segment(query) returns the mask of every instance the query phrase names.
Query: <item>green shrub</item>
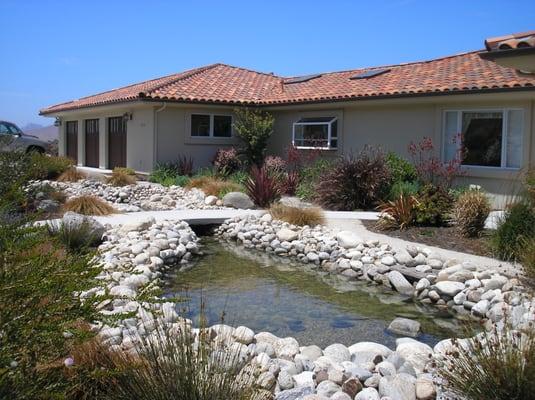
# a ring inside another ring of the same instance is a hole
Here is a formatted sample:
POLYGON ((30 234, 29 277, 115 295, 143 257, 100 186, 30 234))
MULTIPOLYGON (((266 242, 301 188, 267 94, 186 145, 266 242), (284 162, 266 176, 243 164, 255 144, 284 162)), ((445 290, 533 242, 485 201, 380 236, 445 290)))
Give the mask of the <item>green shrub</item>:
POLYGON ((510 260, 518 259, 521 254, 521 248, 520 244, 522 239, 535 237, 535 211, 531 204, 526 201, 520 201, 509 206, 499 224, 491 239, 491 245, 496 255, 501 259, 510 260))
POLYGON ((524 185, 526 192, 526 194, 530 200, 533 206, 535 207, 535 168, 531 168, 527 173, 524 179, 524 185))
POLYGON ((423 226, 444 226, 450 218, 449 214, 452 210, 453 200, 447 191, 432 184, 427 184, 421 188, 417 196, 416 213, 416 224, 423 226))
POLYGON ((522 238, 519 248, 520 255, 519 260, 523 267, 524 271, 529 279, 532 287, 535 283, 535 238, 522 238))
POLYGON ((68 383, 56 377, 51 381, 42 370, 48 365, 62 362, 69 354, 69 343, 82 340, 90 334, 79 329, 82 323, 94 321, 97 316, 94 306, 96 299, 89 298, 83 302, 72 294, 100 285, 95 278, 100 272, 100 268, 87 266, 91 255, 71 254, 50 240, 45 228, 36 228, 26 224, 27 220, 11 220, 8 224, 3 217, 4 223, 0 224, 0 305, 0 374, 0 399, 15 399, 65 398, 65 394, 71 389, 68 383), (75 336, 68 340, 63 334, 67 331, 75 336))
POLYGON ((237 136, 241 139, 241 152, 245 158, 248 166, 261 166, 263 163, 268 142, 269 139, 273 133, 274 118, 270 113, 260 110, 244 108, 240 108, 235 110, 236 119, 234 124, 234 128, 237 136))
POLYGON ((455 203, 453 214, 456 225, 460 231, 461 235, 468 237, 478 237, 484 228, 485 222, 491 210, 489 199, 484 192, 477 190, 470 190, 462 194, 461 194, 455 203))
POLYGON ((236 183, 240 185, 244 185, 248 178, 248 173, 244 171, 238 171, 228 176, 228 178, 229 180, 236 183))
POLYGON ((65 224, 61 222, 54 221, 47 224, 49 235, 57 239, 68 249, 75 252, 84 252, 101 243, 102 239, 99 235, 96 235, 91 223, 87 221, 77 225, 73 224, 65 224))
POLYGON ((31 162, 30 169, 30 173, 31 179, 38 179, 42 180, 47 179, 55 179, 74 165, 72 160, 66 157, 56 156, 50 156, 38 153, 31 153, 29 157, 31 162))
POLYGON ((379 150, 367 147, 356 156, 351 155, 341 159, 333 165, 331 169, 324 172, 316 187, 315 201, 328 209, 349 211, 359 209, 368 209, 375 206, 380 200, 385 198, 388 192, 391 178, 383 153, 379 150))
POLYGON ((490 332, 485 332, 471 339, 454 340, 452 349, 446 352, 436 363, 436 373, 446 392, 450 393, 453 398, 460 398, 470 400, 535 400, 535 344, 535 331, 531 328, 524 332, 512 330, 507 322, 503 331, 499 332, 495 329, 490 332))
POLYGON ((393 152, 389 152, 386 156, 386 163, 390 171, 391 176, 393 184, 400 182, 414 182, 417 178, 417 173, 416 169, 413 164, 393 152))
POLYGON ((181 175, 175 165, 171 163, 159 163, 149 176, 149 181, 151 182, 158 183, 164 186, 171 186, 175 185, 180 186, 186 186, 189 182, 190 179, 189 176, 181 175))
POLYGON ((421 188, 420 184, 418 182, 398 181, 393 183, 390 189, 388 197, 390 200, 394 200, 398 199, 401 195, 408 196, 416 196, 421 188))
POLYGON ((296 195, 303 200, 308 201, 313 201, 315 194, 315 189, 320 180, 325 172, 331 168, 333 163, 332 161, 325 159, 318 159, 310 165, 302 168, 299 172, 300 176, 300 180, 297 188, 296 195))

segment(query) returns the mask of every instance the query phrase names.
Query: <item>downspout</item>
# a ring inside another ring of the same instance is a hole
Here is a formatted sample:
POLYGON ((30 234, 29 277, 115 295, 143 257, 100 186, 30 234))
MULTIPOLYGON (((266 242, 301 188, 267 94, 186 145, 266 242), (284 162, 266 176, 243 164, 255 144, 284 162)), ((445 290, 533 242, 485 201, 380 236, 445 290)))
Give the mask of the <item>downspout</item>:
POLYGON ((155 110, 154 119, 154 139, 153 144, 154 148, 153 155, 153 168, 155 167, 158 159, 158 113, 159 113, 165 110, 167 106, 167 102, 162 102, 162 103, 161 107, 155 110))

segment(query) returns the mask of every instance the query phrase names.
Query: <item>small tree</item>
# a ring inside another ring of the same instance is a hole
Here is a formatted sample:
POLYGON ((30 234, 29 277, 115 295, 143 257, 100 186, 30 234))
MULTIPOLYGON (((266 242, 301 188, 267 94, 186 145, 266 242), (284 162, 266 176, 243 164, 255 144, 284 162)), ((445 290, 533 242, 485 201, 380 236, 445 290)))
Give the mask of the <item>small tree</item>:
POLYGON ((236 119, 234 124, 234 128, 238 137, 242 140, 242 145, 241 152, 250 166, 254 165, 261 166, 263 162, 265 155, 267 143, 273 132, 274 118, 270 113, 258 110, 244 109, 235 109, 236 119))

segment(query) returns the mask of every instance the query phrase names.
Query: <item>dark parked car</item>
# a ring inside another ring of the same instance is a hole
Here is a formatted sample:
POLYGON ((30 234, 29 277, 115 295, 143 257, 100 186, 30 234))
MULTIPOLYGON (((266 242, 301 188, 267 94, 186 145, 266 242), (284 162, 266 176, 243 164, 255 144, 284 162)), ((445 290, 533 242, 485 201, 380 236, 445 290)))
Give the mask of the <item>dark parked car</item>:
POLYGON ((37 152, 44 153, 47 146, 47 143, 41 140, 35 136, 24 134, 21 129, 14 124, 10 122, 0 120, 0 150, 5 151, 14 151, 16 150, 28 152, 34 151, 37 152))

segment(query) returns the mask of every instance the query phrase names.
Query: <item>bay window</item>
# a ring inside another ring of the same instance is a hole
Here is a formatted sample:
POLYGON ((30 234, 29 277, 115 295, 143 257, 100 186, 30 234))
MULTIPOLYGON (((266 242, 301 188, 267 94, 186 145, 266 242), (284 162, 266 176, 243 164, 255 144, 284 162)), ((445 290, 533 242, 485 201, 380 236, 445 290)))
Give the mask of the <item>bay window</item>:
POLYGON ((443 139, 443 156, 445 161, 449 161, 457 157, 462 145, 462 165, 470 166, 508 168, 517 169, 521 167, 522 160, 523 114, 523 109, 500 109, 498 110, 449 110, 444 112, 443 139))
POLYGON ((327 150, 332 149, 336 149, 338 145, 337 126, 337 117, 310 117, 308 118, 302 118, 293 124, 292 145, 297 148, 308 149, 322 149, 327 150))

